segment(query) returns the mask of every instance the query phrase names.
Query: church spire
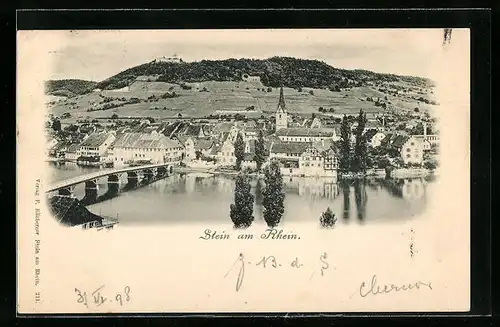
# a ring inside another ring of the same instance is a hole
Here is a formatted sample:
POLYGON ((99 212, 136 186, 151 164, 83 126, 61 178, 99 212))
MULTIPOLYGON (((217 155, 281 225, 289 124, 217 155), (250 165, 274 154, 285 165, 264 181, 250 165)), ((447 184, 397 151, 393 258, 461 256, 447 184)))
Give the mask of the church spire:
POLYGON ((280 111, 286 112, 286 107, 284 97, 283 91, 283 87, 281 85, 280 92, 279 101, 277 110, 280 111))

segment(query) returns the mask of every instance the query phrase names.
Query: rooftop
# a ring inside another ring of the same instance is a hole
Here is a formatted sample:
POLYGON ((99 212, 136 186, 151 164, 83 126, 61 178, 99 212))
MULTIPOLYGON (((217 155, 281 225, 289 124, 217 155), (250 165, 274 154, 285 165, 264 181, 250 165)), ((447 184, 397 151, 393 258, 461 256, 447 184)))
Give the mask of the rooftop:
POLYGON ((312 143, 296 142, 276 142, 271 145, 270 152, 273 153, 299 154, 302 154, 311 144, 312 143))
POLYGON ((110 135, 106 133, 95 133, 93 134, 92 134, 86 139, 82 142, 81 146, 92 147, 98 147, 104 144, 110 135))
POLYGON ((162 134, 155 134, 133 133, 124 133, 115 140, 114 144, 114 148, 138 148, 142 149, 149 148, 163 149, 181 147, 181 145, 178 140, 168 138, 162 134))
POLYGON ((308 137, 306 136, 313 137, 332 137, 337 134, 336 130, 333 128, 312 128, 314 129, 306 128, 285 128, 279 129, 276 133, 276 135, 281 136, 301 136, 308 137))

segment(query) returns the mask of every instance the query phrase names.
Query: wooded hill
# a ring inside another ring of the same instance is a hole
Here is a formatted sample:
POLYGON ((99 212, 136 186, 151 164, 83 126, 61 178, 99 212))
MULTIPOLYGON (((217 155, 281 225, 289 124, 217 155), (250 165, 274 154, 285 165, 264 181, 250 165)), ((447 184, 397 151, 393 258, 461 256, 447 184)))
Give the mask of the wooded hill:
POLYGON ((45 93, 50 95, 71 97, 72 96, 85 94, 90 92, 97 86, 97 82, 78 79, 66 79, 62 80, 49 80, 45 82, 45 93))
POLYGON ((241 81, 244 74, 259 76, 264 86, 275 87, 283 86, 294 88, 308 87, 313 88, 326 88, 336 92, 341 88, 361 86, 366 86, 370 83, 391 82, 401 81, 421 87, 428 87, 434 85, 432 81, 426 78, 375 73, 367 70, 348 70, 335 68, 321 61, 300 59, 288 57, 274 57, 263 60, 259 59, 204 60, 196 62, 171 63, 167 62, 150 62, 126 70, 98 83, 78 80, 49 81, 47 90, 52 93, 61 89, 65 89, 75 94, 89 93, 94 87, 106 90, 113 89, 120 89, 133 83, 138 76, 147 76, 156 75, 159 81, 174 83, 216 81, 241 81))

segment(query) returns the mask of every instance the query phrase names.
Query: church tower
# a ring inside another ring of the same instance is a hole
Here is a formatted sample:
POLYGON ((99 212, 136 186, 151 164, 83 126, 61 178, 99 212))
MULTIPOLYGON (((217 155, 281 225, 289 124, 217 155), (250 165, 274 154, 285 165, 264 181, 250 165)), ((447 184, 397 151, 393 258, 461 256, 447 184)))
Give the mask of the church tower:
POLYGON ((281 87, 280 90, 280 94, 279 101, 276 114, 276 131, 283 128, 287 128, 288 126, 288 121, 285 103, 283 91, 283 87, 281 87))

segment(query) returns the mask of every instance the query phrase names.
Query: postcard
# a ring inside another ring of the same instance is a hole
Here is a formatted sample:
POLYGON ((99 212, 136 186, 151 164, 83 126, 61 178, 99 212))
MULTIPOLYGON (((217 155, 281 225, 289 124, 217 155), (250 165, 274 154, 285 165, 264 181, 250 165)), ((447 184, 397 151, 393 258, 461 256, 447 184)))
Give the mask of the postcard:
POLYGON ((203 29, 195 30, 25 30, 17 32, 17 232, 18 312, 27 314, 154 313, 413 312, 467 312, 470 308, 470 214, 469 191, 470 42, 468 29, 203 29))

